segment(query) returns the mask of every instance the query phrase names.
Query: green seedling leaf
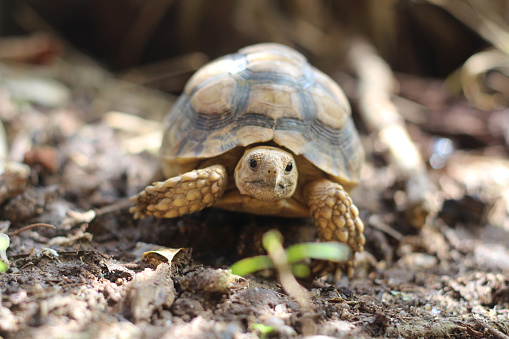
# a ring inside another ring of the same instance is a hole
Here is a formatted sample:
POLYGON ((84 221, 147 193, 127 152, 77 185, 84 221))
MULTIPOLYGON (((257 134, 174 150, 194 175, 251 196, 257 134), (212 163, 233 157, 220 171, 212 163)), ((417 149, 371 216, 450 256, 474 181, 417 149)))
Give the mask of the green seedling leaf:
POLYGON ((264 255, 262 256, 257 256, 243 259, 235 263, 231 266, 232 274, 243 276, 262 270, 267 269, 274 268, 273 263, 269 256, 264 255))
POLYGON ((282 234, 278 231, 276 230, 270 230, 263 235, 262 241, 263 247, 264 247, 266 251, 270 253, 275 246, 282 246, 283 240, 282 234))
POLYGON ((0 233, 0 251, 6 251, 10 244, 10 239, 6 234, 2 233, 0 233))
POLYGON ((266 335, 274 331, 276 329, 272 326, 268 326, 263 324, 257 323, 253 324, 251 324, 250 327, 251 329, 256 331, 260 334, 260 338, 262 338, 262 339, 266 337, 266 335))
POLYGON ((351 249, 345 244, 337 242, 324 242, 322 243, 303 243, 294 245, 288 248, 286 251, 288 258, 288 263, 293 264, 308 259, 327 260, 335 262, 345 262, 351 255, 351 249))
MULTIPOLYGON (((297 277, 302 278, 307 277, 310 271, 307 265, 299 263, 307 259, 325 260, 335 262, 345 262, 352 254, 350 248, 345 244, 337 242, 324 242, 322 243, 303 243, 294 245, 288 248, 285 252, 287 256, 288 262, 292 267, 293 274, 297 277)), ((236 275, 244 276, 261 270, 273 268, 274 266, 270 257, 265 255, 248 258, 238 261, 231 266, 232 273, 236 275)), ((262 242, 265 249, 269 253, 275 248, 282 246, 283 238, 280 232, 276 230, 271 230, 264 234, 262 242)))
POLYGON ((310 270, 307 264, 295 264, 290 268, 292 268, 292 272, 295 277, 300 278, 305 278, 309 276, 310 272, 310 270))
POLYGON ((9 267, 9 262, 6 254, 6 250, 9 246, 10 244, 10 240, 9 236, 3 233, 0 233, 0 273, 6 272, 9 267))

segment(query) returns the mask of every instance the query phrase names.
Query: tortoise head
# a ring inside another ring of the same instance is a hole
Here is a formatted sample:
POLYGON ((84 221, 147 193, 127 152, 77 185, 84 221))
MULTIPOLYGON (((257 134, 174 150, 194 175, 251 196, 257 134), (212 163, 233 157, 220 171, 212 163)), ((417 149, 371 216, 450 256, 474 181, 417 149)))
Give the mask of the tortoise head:
POLYGON ((298 173, 294 157, 290 153, 274 147, 264 146, 247 149, 235 168, 235 183, 241 194, 248 195, 257 199, 267 201, 274 201, 291 197, 295 191, 297 185, 298 173))

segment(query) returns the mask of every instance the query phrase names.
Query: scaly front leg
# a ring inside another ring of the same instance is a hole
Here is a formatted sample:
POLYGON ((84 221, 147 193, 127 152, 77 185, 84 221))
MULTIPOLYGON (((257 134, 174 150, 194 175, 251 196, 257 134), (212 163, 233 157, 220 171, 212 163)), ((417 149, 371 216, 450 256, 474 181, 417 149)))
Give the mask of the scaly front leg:
MULTIPOLYGON (((365 238, 363 234, 364 229, 364 225, 362 221, 359 217, 359 213, 357 208, 353 203, 351 198, 341 185, 326 179, 320 179, 311 183, 305 188, 305 192, 310 210, 314 218, 317 230, 320 240, 325 241, 338 241, 348 244, 353 253, 363 251, 365 242, 365 238)), ((354 260, 353 255, 347 263, 348 273, 350 276, 353 272, 354 260)))
POLYGON ((156 182, 152 185, 148 187, 130 200, 137 204, 129 210, 134 214, 134 218, 142 218, 149 215, 159 218, 172 218, 192 213, 213 205, 223 194, 227 184, 227 176, 225 167, 221 165, 215 165, 205 168, 191 171, 176 177, 171 178, 161 182, 156 182))

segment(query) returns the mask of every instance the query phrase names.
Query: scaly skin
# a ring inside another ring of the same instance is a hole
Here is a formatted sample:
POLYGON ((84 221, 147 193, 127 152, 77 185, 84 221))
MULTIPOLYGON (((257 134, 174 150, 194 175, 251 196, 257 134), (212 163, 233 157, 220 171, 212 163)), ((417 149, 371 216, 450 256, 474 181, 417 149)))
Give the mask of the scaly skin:
POLYGON ((343 266, 349 277, 353 276, 355 265, 355 252, 362 252, 364 248, 365 240, 363 233, 364 229, 364 225, 362 221, 359 217, 359 213, 357 208, 353 203, 351 198, 341 185, 330 181, 326 179, 321 179, 311 182, 305 189, 305 193, 312 216, 313 214, 318 235, 321 241, 338 241, 348 244, 354 254, 343 264, 338 264, 331 262, 319 262, 312 269, 317 272, 335 272, 336 274, 344 272, 343 266))
POLYGON ((348 194, 341 185, 330 181, 326 179, 320 179, 309 184, 306 188, 306 194, 308 201, 308 205, 315 220, 318 234, 322 241, 338 241, 348 244, 353 252, 362 252, 364 248, 365 240, 363 233, 364 229, 364 225, 362 221, 359 217, 359 213, 348 194))
POLYGON ((134 214, 134 218, 142 218, 149 215, 159 218, 172 218, 192 213, 211 206, 223 195, 227 182, 227 176, 225 167, 221 165, 215 165, 205 168, 192 171, 166 180, 161 182, 157 182, 148 187, 130 200, 137 204, 129 210, 134 214))

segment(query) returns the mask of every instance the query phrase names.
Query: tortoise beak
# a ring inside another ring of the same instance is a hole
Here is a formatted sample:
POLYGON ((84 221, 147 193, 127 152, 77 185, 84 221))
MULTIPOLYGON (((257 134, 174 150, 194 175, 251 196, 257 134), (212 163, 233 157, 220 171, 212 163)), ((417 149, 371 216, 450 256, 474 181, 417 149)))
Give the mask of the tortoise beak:
POLYGON ((250 181, 250 184, 258 186, 261 189, 274 192, 278 196, 285 195, 286 191, 287 191, 289 186, 291 186, 283 176, 280 170, 271 166, 270 168, 260 168, 260 170, 263 170, 264 175, 256 180, 250 181))
POLYGON ((273 187, 275 191, 281 180, 281 172, 277 165, 270 162, 266 162, 260 169, 261 173, 263 173, 263 180, 266 186, 273 187))
POLYGON ((274 186, 274 192, 278 193, 279 194, 286 195, 290 189, 291 189, 293 194, 292 184, 286 179, 288 178, 284 178, 283 175, 280 175, 274 186))

